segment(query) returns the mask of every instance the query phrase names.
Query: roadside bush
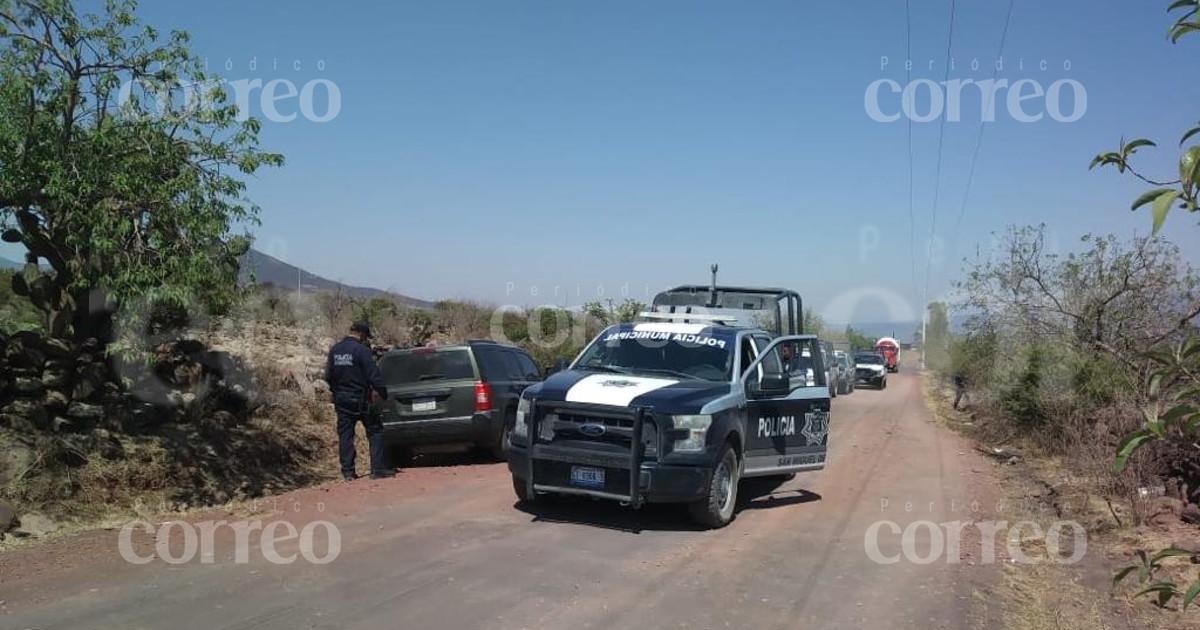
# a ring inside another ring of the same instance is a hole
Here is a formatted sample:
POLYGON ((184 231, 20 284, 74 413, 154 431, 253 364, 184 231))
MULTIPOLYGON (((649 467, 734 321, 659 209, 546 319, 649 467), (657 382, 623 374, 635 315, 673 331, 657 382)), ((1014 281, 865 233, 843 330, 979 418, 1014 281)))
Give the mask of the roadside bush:
POLYGON ((998 337, 994 331, 983 330, 969 333, 951 340, 948 350, 948 365, 942 376, 949 378, 959 373, 965 377, 970 387, 979 390, 986 390, 992 381, 998 354, 998 337))
POLYGON ((476 302, 463 300, 443 300, 434 304, 433 315, 436 332, 443 334, 451 342, 457 343, 470 339, 491 338, 491 320, 493 309, 476 302))
POLYGON ((1027 352, 1024 367, 1020 370, 1015 380, 1007 384, 999 400, 1000 409, 1018 430, 1039 433, 1047 428, 1047 416, 1046 407, 1042 399, 1043 394, 1041 390, 1043 378, 1043 351, 1041 347, 1034 345, 1027 352))
POLYGON ((288 326, 293 326, 299 323, 299 319, 295 303, 294 292, 281 289, 273 285, 265 284, 248 291, 247 302, 251 316, 258 321, 278 324, 288 326))

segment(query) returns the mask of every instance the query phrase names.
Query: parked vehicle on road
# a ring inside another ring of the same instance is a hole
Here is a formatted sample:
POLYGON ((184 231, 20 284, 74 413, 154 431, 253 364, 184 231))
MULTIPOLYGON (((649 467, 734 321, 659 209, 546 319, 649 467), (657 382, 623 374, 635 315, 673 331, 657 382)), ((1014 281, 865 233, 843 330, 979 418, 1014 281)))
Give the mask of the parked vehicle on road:
POLYGON ((896 339, 889 337, 885 337, 878 340, 875 347, 876 352, 884 358, 886 370, 893 373, 898 371, 898 364, 900 344, 896 339))
POLYGON ((878 353, 867 351, 860 351, 855 354, 854 359, 856 370, 856 383, 865 384, 882 389, 886 389, 887 377, 886 359, 878 353))
POLYGON ((823 361, 826 368, 826 374, 825 379, 828 385, 830 397, 835 399, 841 390, 841 370, 837 363, 832 343, 828 341, 821 340, 819 343, 823 356, 823 361))
POLYGON ((489 451, 497 458, 503 459, 514 422, 521 393, 530 385, 543 379, 541 372, 530 356, 520 348, 484 340, 475 340, 465 344, 395 350, 385 353, 379 364, 390 396, 383 406, 384 444, 399 452, 401 459, 409 459, 416 448, 437 445, 472 445, 489 451))
POLYGON ((784 356, 807 360, 815 373, 823 375, 825 367, 819 341, 812 335, 777 336, 760 328, 732 325, 720 316, 679 313, 672 319, 661 313, 645 313, 647 321, 614 325, 602 331, 566 369, 527 389, 522 397, 508 453, 514 491, 521 502, 535 502, 546 495, 567 494, 610 499, 637 507, 650 502, 686 503, 694 520, 709 527, 722 527, 732 520, 741 478, 779 476, 825 467, 829 421, 829 394, 823 376, 795 383, 784 366, 784 356))
POLYGON ((836 364, 839 370, 839 383, 840 387, 839 394, 849 394, 854 391, 856 382, 856 373, 855 366, 847 352, 839 350, 835 350, 835 356, 836 364))

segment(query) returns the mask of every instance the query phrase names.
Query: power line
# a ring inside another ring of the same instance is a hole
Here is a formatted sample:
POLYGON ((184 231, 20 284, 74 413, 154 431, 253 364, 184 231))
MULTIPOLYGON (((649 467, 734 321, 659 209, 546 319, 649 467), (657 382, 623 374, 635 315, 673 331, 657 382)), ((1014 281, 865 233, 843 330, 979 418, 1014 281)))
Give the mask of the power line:
MULTIPOLYGON (((935 189, 931 214, 930 243, 928 249, 928 259, 926 273, 926 290, 928 290, 929 277, 931 269, 932 253, 932 242, 936 234, 937 209, 940 195, 940 180, 943 158, 943 151, 946 116, 944 115, 940 118, 939 131, 937 165, 935 173, 935 189)), ((943 85, 949 81, 950 63, 952 51, 952 42, 955 22, 956 0, 951 0, 950 23, 947 46, 945 74, 943 85)))
MULTIPOLYGON (((951 242, 956 243, 958 234, 965 214, 975 171, 980 152, 986 121, 982 115, 978 131, 961 207, 952 234, 951 242)), ((1009 0, 1007 11, 998 49, 997 60, 1002 58, 1010 26, 1015 0, 1009 0)), ((993 86, 997 79, 1000 71, 997 65, 992 76, 993 86)), ((988 107, 988 103, 980 103, 984 108, 988 107)), ((990 94, 994 97, 994 91, 990 94)))
MULTIPOLYGON (((927 249, 925 288, 922 309, 922 366, 924 367, 924 355, 929 286, 932 266, 933 241, 936 236, 937 209, 940 193, 940 180, 942 165, 946 116, 944 115, 940 118, 939 131, 937 165, 935 173, 935 189, 931 215, 930 240, 927 249)), ((956 0, 951 0, 949 27, 943 86, 949 81, 949 77, 956 12, 956 0)))
MULTIPOLYGON (((909 174, 909 201, 910 237, 910 254, 912 289, 915 297, 918 290, 916 270, 915 232, 914 189, 915 185, 913 141, 913 123, 912 116, 908 116, 907 142, 909 174)), ((910 0, 906 0, 905 4, 906 30, 906 85, 911 84, 911 11, 910 0)))

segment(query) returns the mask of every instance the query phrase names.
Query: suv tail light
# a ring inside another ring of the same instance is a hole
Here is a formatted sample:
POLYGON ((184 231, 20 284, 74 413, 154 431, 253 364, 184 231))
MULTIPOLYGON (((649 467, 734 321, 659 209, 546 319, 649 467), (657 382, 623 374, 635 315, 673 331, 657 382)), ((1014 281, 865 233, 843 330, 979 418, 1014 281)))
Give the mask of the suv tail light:
POLYGON ((492 392, 489 384, 482 382, 476 382, 474 388, 475 412, 486 412, 491 410, 492 404, 492 392))

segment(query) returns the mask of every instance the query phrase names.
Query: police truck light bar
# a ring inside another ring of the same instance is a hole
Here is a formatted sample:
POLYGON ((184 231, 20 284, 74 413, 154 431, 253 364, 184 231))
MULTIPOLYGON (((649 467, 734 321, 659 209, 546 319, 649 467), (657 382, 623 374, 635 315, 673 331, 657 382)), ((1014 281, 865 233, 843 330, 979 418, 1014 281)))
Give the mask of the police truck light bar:
POLYGON ((641 317, 649 319, 658 319, 672 321, 681 321, 685 322, 689 320, 705 321, 720 324, 728 324, 736 321, 736 317, 729 315, 716 315, 716 314, 655 312, 646 311, 639 314, 641 317))

